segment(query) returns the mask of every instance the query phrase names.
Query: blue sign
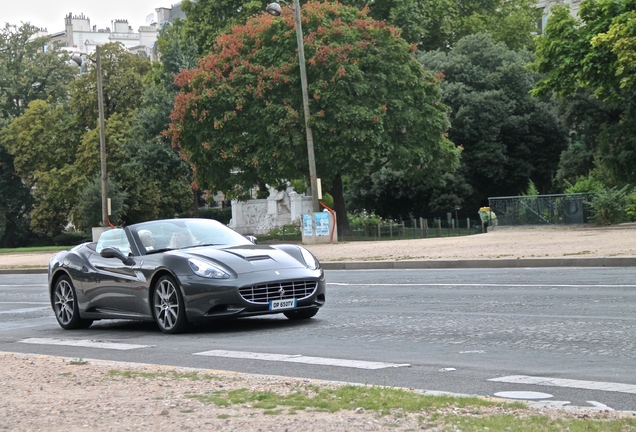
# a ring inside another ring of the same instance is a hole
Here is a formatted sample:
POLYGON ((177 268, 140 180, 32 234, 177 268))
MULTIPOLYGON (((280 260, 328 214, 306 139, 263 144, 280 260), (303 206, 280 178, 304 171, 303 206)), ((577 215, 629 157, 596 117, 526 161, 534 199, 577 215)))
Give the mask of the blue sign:
POLYGON ((312 236, 313 234, 312 223, 312 219, 311 215, 307 214, 303 214, 302 216, 303 224, 303 235, 306 236, 312 236))
POLYGON ((320 213, 315 213, 314 215, 316 226, 316 236, 329 236, 329 214, 325 212, 320 213))

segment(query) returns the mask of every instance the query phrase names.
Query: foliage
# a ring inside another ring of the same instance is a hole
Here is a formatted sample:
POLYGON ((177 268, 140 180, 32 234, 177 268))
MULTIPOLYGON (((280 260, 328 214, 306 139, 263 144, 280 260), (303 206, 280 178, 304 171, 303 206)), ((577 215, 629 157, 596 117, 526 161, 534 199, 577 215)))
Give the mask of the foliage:
MULTIPOLYGON (((121 43, 107 43, 100 47, 101 59, 104 118, 108 119, 114 113, 126 114, 138 109, 143 93, 142 77, 150 70, 150 63, 147 58, 135 55, 127 51, 121 43)), ((92 130, 97 126, 98 114, 98 103, 96 69, 94 62, 89 62, 90 67, 87 73, 79 77, 70 84, 71 106, 78 120, 79 124, 92 130)))
POLYGON ((0 201, 0 247, 5 248, 25 244, 28 236, 28 220, 26 216, 31 208, 31 201, 29 190, 23 183, 20 178, 15 172, 13 165, 13 159, 4 146, 0 145, 0 195, 2 198, 0 201))
MULTIPOLYGON (((102 226, 102 201, 101 178, 96 176, 91 180, 81 192, 75 220, 76 225, 79 230, 87 230, 93 227, 102 226)), ((107 186, 111 200, 111 208, 110 223, 114 225, 120 225, 121 217, 125 213, 127 206, 125 202, 127 196, 126 192, 121 190, 113 181, 109 180, 107 186)))
MULTIPOLYGON (((322 179, 324 189, 333 195, 337 214, 345 214, 340 181, 343 173, 356 176, 375 171, 386 165, 398 165, 409 175, 431 174, 456 167, 459 151, 443 136, 448 124, 437 80, 414 60, 409 46, 397 36, 396 30, 368 18, 365 12, 335 4, 311 2, 302 8, 312 128, 314 133, 317 171, 322 179)), ((205 189, 224 191, 228 197, 239 196, 255 184, 264 183, 276 186, 290 179, 302 178, 307 172, 307 155, 296 50, 297 46, 293 14, 285 9, 281 18, 262 14, 218 38, 212 53, 201 60, 197 69, 181 73, 176 80, 182 90, 176 101, 169 133, 174 143, 193 166, 198 184, 205 189)))
POLYGON ((540 195, 540 193, 536 186, 532 180, 531 179, 529 183, 527 189, 523 195, 530 196, 535 196, 540 195))
POLYGON ((231 207, 223 207, 225 208, 217 207, 211 207, 209 208, 205 208, 199 209, 199 217, 203 218, 212 219, 216 220, 226 225, 229 224, 232 217, 232 211, 231 207))
POLYGON ((373 211, 369 212, 365 209, 361 209, 363 210, 350 212, 348 215, 349 223, 352 228, 361 227, 374 227, 386 221, 383 218, 374 213, 373 211))
POLYGON ((68 213, 78 200, 74 188, 72 167, 81 131, 75 123, 66 106, 60 104, 54 105, 42 100, 34 100, 23 114, 12 121, 0 134, 2 141, 14 158, 14 171, 31 191, 34 206, 30 216, 30 227, 34 233, 53 236, 62 232, 68 221, 68 213))
POLYGON ((49 43, 49 37, 33 37, 39 29, 27 23, 17 26, 6 23, 4 27, 0 29, 0 129, 11 119, 17 117, 26 109, 30 102, 39 99, 56 101, 65 98, 67 94, 66 85, 70 80, 74 69, 68 64, 68 54, 49 43))
POLYGON ((454 172, 442 172, 433 178, 421 177, 406 177, 402 171, 385 168, 374 173, 358 178, 351 179, 347 189, 347 200, 353 208, 368 208, 385 218, 407 219, 411 215, 425 215, 450 211, 462 205, 462 197, 469 195, 471 191, 459 171, 454 172))
POLYGON ((325 193, 320 201, 325 205, 330 208, 333 209, 334 207, 334 200, 330 193, 325 193))
POLYGON ((540 77, 525 67, 532 59, 531 53, 510 51, 504 44, 494 42, 489 35, 477 34, 466 37, 459 42, 454 50, 448 53, 440 51, 421 54, 419 58, 427 66, 443 73, 445 77, 443 84, 444 100, 452 109, 449 139, 463 148, 461 172, 474 191, 464 202, 465 208, 477 208, 486 203, 487 197, 520 195, 532 179, 539 191, 545 193, 551 191, 553 175, 556 170, 560 153, 566 148, 567 134, 551 103, 530 96, 529 92, 540 77))
POLYGON ((626 186, 620 189, 614 188, 609 188, 603 189, 597 192, 589 204, 591 209, 590 222, 599 226, 605 226, 625 221, 625 203, 628 187, 626 186))
POLYGON ((574 184, 570 184, 564 191, 566 194, 575 193, 593 193, 601 191, 605 186, 603 182, 594 176, 594 173, 590 173, 588 176, 580 177, 577 180, 574 184))
POLYGON ((359 7, 368 6, 371 16, 378 20, 386 20, 389 24, 401 28, 401 36, 410 43, 416 44, 420 50, 451 50, 459 40, 468 35, 481 32, 490 34, 496 42, 504 42, 510 49, 530 48, 533 43, 533 34, 536 30, 536 23, 540 17, 535 1, 531 0, 412 0, 388 1, 342 0, 341 3, 359 7))
POLYGON ((625 208, 624 208, 627 221, 633 222, 636 221, 636 190, 632 190, 629 194, 626 195, 625 200, 625 208))
POLYGON ((566 7, 554 7, 546 28, 546 33, 538 40, 534 68, 545 75, 533 91, 535 95, 555 93, 558 97, 564 98, 579 94, 582 90, 589 91, 603 103, 604 107, 598 111, 596 128, 592 130, 594 135, 589 141, 593 144, 596 167, 604 171, 609 178, 609 184, 622 185, 636 183, 636 172, 633 168, 636 164, 636 109, 633 103, 635 96, 636 46, 634 42, 636 35, 636 26, 634 22, 635 6, 633 0, 584 0, 580 5, 579 14, 580 20, 573 18, 566 7))
POLYGON ((193 39, 198 47, 200 54, 206 54, 212 51, 217 36, 229 30, 232 26, 244 24, 251 16, 264 13, 267 2, 256 0, 184 0, 181 4, 182 10, 186 13, 185 28, 187 36, 193 39))

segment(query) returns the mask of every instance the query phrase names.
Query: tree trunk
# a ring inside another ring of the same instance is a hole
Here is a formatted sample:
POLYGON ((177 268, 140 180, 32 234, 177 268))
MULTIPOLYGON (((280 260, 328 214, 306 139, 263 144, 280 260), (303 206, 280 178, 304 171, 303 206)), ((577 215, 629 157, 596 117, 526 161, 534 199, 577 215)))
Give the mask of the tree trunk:
POLYGON ((351 233, 347 216, 344 198, 342 180, 341 175, 337 174, 332 183, 332 187, 329 192, 332 196, 334 200, 334 209, 336 213, 338 234, 340 239, 344 235, 350 235, 351 233))

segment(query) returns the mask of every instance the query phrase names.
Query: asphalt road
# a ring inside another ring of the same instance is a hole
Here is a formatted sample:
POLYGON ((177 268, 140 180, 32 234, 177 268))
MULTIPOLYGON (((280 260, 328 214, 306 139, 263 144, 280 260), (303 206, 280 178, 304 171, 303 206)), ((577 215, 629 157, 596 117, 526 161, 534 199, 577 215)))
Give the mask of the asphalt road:
POLYGON ((93 358, 331 380, 397 386, 467 394, 502 395, 544 401, 548 403, 636 411, 636 267, 564 268, 373 270, 327 271, 328 291, 327 304, 313 320, 295 323, 279 316, 220 322, 174 337, 160 333, 153 324, 118 321, 95 322, 88 330, 64 331, 56 323, 48 302, 45 274, 0 275, 0 351, 47 354, 76 358, 93 358))

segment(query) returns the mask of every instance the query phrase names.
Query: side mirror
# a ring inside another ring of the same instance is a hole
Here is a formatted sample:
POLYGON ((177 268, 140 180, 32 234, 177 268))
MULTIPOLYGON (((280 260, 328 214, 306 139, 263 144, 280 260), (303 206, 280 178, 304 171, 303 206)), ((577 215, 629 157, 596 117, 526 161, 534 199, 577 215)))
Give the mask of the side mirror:
POLYGON ((245 237, 247 238, 247 239, 254 244, 257 244, 258 242, 256 237, 254 236, 249 235, 245 237))
POLYGON ((116 258, 122 261, 123 264, 128 265, 132 265, 136 263, 133 258, 129 257, 117 248, 107 247, 100 252, 100 256, 104 258, 116 258))

